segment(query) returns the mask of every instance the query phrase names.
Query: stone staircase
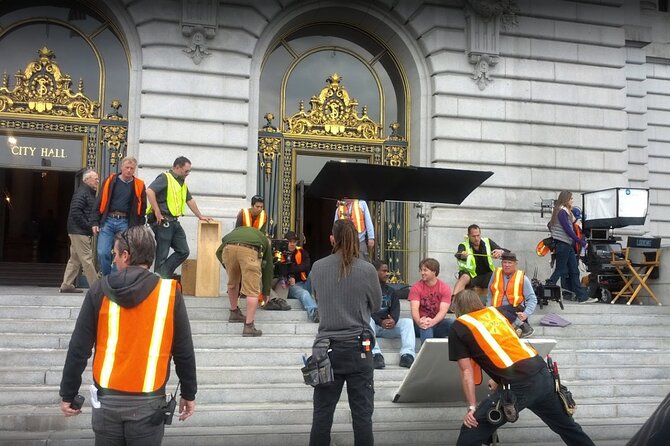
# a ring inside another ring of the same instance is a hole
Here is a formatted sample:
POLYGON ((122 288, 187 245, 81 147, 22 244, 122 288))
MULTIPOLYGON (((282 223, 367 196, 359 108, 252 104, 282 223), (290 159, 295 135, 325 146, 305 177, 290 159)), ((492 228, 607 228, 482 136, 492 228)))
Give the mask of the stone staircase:
MULTIPOLYGON (((165 445, 307 445, 312 415, 311 388, 303 384, 299 370, 302 354, 309 352, 318 325, 310 322, 295 300, 289 300, 294 309, 286 312, 258 311, 256 325, 265 332, 262 338, 242 338, 240 324, 227 324, 227 299, 186 297, 196 348, 199 388, 195 415, 184 423, 176 421, 166 428, 165 445)), ((670 307, 593 304, 588 306, 567 302, 564 312, 553 302, 530 319, 536 329, 534 337, 550 337, 559 341, 551 356, 559 363, 562 378, 572 391, 578 404, 576 419, 599 446, 624 445, 670 390, 670 307), (573 323, 568 328, 540 327, 541 314, 556 312, 573 323)), ((58 388, 67 347, 83 296, 58 294, 57 290, 32 287, 0 287, 0 400, 0 445, 93 445, 87 387, 92 382, 90 368, 85 371, 81 394, 87 397, 83 415, 65 420, 58 410, 58 388)), ((376 389, 374 423, 376 443, 380 445, 455 445, 464 411, 463 404, 400 404, 390 402, 408 370, 398 367, 399 340, 380 339, 388 367, 375 373, 376 389)), ((502 445, 527 444, 557 445, 563 443, 529 411, 523 411, 518 423, 505 425, 499 432, 502 445)), ((344 392, 335 416, 332 442, 338 446, 353 445, 350 414, 344 392)), ((407 302, 402 301, 404 317, 409 313, 407 302)), ((173 375, 169 388, 174 388, 176 380, 173 375)))

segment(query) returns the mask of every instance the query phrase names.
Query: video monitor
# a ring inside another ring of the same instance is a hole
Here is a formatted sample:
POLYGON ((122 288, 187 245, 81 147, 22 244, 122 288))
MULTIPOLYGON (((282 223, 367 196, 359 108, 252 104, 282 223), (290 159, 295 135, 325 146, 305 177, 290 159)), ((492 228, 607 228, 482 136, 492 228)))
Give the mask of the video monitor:
POLYGON ((595 228, 619 228, 631 225, 643 225, 646 219, 649 200, 649 190, 640 188, 613 188, 598 191, 583 193, 583 223, 584 229, 595 228))

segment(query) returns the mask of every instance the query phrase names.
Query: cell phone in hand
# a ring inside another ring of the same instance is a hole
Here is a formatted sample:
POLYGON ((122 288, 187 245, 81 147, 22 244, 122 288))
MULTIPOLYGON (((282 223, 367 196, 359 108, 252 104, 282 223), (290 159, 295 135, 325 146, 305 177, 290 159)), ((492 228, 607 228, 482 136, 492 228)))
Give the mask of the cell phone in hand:
POLYGON ((76 395, 73 401, 71 402, 70 407, 75 410, 80 410, 83 405, 85 398, 81 395, 77 394, 79 395, 76 395))

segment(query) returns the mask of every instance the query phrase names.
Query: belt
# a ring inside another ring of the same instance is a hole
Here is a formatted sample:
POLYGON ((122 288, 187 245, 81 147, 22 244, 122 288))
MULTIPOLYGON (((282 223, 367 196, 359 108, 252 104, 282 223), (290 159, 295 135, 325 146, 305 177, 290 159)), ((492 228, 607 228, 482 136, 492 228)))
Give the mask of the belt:
POLYGON ((125 212, 117 211, 113 211, 108 213, 108 216, 112 218, 119 219, 124 219, 128 218, 128 214, 125 212))
POLYGON ((260 253, 261 249, 259 246, 248 244, 246 243, 237 242, 233 243, 229 243, 227 244, 232 245, 244 247, 255 250, 256 252, 260 253))

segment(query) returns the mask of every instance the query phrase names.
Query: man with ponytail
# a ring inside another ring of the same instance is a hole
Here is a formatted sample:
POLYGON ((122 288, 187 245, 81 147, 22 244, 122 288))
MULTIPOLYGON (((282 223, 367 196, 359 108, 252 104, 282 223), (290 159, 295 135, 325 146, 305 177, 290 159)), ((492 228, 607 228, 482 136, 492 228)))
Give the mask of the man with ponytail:
POLYGON ((374 409, 374 371, 371 351, 374 341, 369 324, 371 314, 380 308, 382 295, 377 272, 372 264, 359 258, 359 244, 358 233, 351 220, 341 219, 334 223, 331 238, 333 245, 332 254, 314 263, 311 274, 312 289, 319 306, 320 321, 315 343, 329 342, 329 354, 335 382, 315 387, 313 401, 314 406, 313 421, 310 438, 310 446, 327 445, 331 443, 331 430, 334 412, 344 384, 346 381, 354 433, 354 445, 359 446, 369 446, 374 444, 372 417, 374 409))

